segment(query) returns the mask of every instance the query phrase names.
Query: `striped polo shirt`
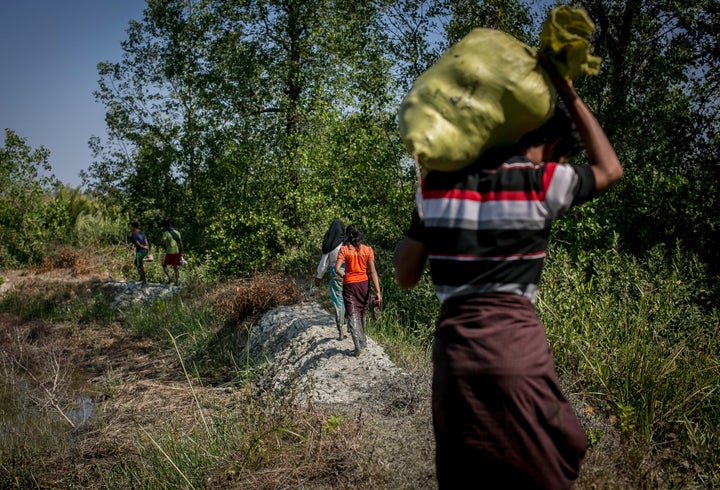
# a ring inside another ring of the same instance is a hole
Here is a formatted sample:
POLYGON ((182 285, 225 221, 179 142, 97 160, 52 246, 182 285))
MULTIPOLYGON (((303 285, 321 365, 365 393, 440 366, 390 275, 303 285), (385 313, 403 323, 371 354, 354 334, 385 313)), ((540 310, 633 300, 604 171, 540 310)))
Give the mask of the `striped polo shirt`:
POLYGON ((478 162, 456 172, 430 171, 422 181, 416 199, 413 223, 407 233, 409 237, 425 244, 428 251, 431 275, 437 295, 441 303, 451 297, 499 292, 523 295, 534 303, 546 253, 552 222, 572 206, 590 200, 595 194, 595 180, 590 166, 553 163, 546 163, 536 166, 524 157, 514 157, 499 165, 488 166, 478 162), (418 207, 422 210, 423 219, 419 220, 418 207))

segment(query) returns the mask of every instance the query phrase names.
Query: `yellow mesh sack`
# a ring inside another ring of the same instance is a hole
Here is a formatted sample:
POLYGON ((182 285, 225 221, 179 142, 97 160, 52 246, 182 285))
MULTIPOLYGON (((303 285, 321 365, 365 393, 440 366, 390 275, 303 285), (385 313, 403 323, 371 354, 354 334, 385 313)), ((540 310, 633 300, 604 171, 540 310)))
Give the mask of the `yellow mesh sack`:
MULTIPOLYGON (((446 52, 414 82, 413 86, 400 105, 398 123, 401 137, 407 149, 424 170, 453 171, 467 166, 488 148, 516 143, 522 135, 542 125, 554 113, 556 94, 554 86, 538 62, 537 51, 508 34, 498 30, 479 28, 473 30, 446 52)), ((567 79, 574 79, 584 74, 598 74, 601 59, 591 55, 589 39, 595 28, 585 10, 564 6, 553 10, 545 21, 540 37, 540 48, 567 79)))

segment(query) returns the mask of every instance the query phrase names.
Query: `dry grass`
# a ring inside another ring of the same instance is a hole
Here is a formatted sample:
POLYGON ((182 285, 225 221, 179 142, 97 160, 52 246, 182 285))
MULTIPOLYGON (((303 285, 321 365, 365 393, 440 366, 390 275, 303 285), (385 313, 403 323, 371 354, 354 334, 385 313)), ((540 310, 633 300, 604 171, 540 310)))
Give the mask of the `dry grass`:
POLYGON ((58 246, 51 248, 43 258, 41 264, 29 269, 36 274, 45 274, 52 271, 65 270, 73 277, 96 275, 106 275, 111 271, 122 270, 125 264, 130 262, 128 252, 122 247, 114 247, 110 250, 96 251, 66 246, 58 246))
POLYGON ((35 268, 37 273, 42 273, 58 269, 70 269, 72 272, 72 276, 83 275, 96 271, 96 266, 92 262, 92 256, 86 253, 85 254, 74 248, 65 246, 56 248, 43 258, 41 264, 35 268))
MULTIPOLYGON (((215 389, 195 379, 190 388, 174 351, 154 340, 134 334, 117 323, 73 325, 36 320, 24 321, 18 315, 4 314, 0 319, 3 326, 14 325, 3 330, 0 347, 12 357, 29 356, 24 362, 37 367, 38 378, 42 377, 43 351, 68 360, 65 371, 83 370, 97 388, 96 419, 74 430, 67 443, 46 452, 41 448, 33 448, 30 459, 17 462, 40 488, 109 488, 108 474, 122 481, 128 472, 153 470, 147 454, 157 453, 153 440, 161 441, 168 433, 181 434, 208 450, 219 438, 229 446, 217 452, 217 462, 205 470, 209 488, 268 489, 308 488, 315 489, 433 488, 431 446, 427 412, 419 417, 416 409, 404 410, 405 402, 398 403, 395 389, 379 396, 377 402, 384 415, 352 407, 323 407, 295 403, 291 398, 277 399, 267 393, 260 394, 251 384, 238 388, 215 389), (221 437, 210 435, 224 425, 229 432, 221 437)), ((299 301, 302 296, 293 282, 279 276, 264 276, 220 285, 206 297, 228 323, 239 322, 275 306, 299 301)), ((42 273, 54 275, 48 283, 36 276, 24 277, 15 292, 26 298, 31 295, 52 299, 54 307, 62 306, 64 299, 88 292, 87 285, 65 267, 42 273), (69 281, 63 285, 56 281, 63 273, 69 281)))
POLYGON ((295 304, 302 300, 302 295, 295 282, 286 277, 279 274, 258 274, 250 278, 231 281, 218 286, 214 293, 214 305, 217 315, 228 323, 234 325, 241 325, 243 321, 268 311, 277 306, 295 304))
POLYGON ((274 427, 269 427, 262 441, 262 458, 248 458, 246 448, 233 452, 212 475, 210 487, 228 489, 294 489, 301 488, 317 490, 344 489, 360 489, 429 490, 435 488, 431 433, 428 429, 429 419, 422 416, 386 416, 358 407, 336 407, 295 404, 284 399, 270 411, 267 403, 260 410, 266 410, 274 427))
POLYGON ((0 318, 0 372, 5 383, 12 383, 18 378, 27 379, 26 394, 38 403, 56 409, 63 415, 62 406, 67 400, 67 387, 70 382, 68 375, 72 370, 77 358, 66 335, 57 335, 52 324, 41 320, 22 321, 18 316, 1 313, 0 318))
POLYGON ((35 320, 28 322, 22 322, 13 315, 0 313, 0 346, 0 358, 16 360, 30 366, 37 353, 46 352, 52 346, 54 351, 59 346, 54 338, 51 324, 42 320, 35 320))
POLYGON ((271 417, 265 427, 267 436, 255 443, 262 446, 262 450, 251 457, 247 447, 242 447, 230 454, 221 467, 210 478, 212 488, 249 489, 314 488, 371 488, 361 483, 367 479, 369 469, 365 466, 368 462, 365 451, 367 433, 360 418, 345 418, 334 414, 325 407, 311 407, 291 403, 285 398, 275 407, 265 402, 261 408, 254 402, 255 410, 266 411, 271 417))

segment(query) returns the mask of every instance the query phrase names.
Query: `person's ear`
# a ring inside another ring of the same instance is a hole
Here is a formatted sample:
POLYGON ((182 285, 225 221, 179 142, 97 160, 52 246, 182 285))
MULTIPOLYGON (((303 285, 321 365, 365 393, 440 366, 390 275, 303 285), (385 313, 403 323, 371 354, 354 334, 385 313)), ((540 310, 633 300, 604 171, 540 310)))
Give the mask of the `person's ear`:
POLYGON ((530 147, 525 150, 525 155, 532 163, 536 165, 540 165, 544 160, 544 145, 540 145, 538 146, 534 146, 530 147))

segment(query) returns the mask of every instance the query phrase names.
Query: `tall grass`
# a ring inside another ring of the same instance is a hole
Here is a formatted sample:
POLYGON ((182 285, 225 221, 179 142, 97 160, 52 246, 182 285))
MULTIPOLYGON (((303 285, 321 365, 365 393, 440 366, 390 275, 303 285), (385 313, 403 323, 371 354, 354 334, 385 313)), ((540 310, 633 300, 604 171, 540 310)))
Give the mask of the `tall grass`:
MULTIPOLYGON (((68 435, 62 432, 52 434, 39 446, 26 439, 0 453, 0 488, 136 488, 140 489, 211 488, 273 488, 280 482, 299 482, 324 480, 330 488, 354 488, 348 479, 365 471, 366 456, 357 450, 363 435, 358 422, 326 409, 318 408, 296 401, 308 398, 292 391, 282 396, 266 393, 259 395, 251 377, 243 378, 248 369, 226 376, 221 392, 205 386, 207 380, 222 363, 234 365, 216 351, 221 345, 227 348, 231 358, 244 346, 228 333, 242 327, 246 315, 257 315, 281 302, 298 300, 290 281, 260 276, 247 281, 236 282, 215 288, 190 287, 174 297, 125 307, 115 313, 114 320, 141 336, 157 338, 158 355, 171 350, 179 359, 187 389, 182 391, 176 384, 154 397, 173 396, 173 411, 162 410, 163 400, 154 400, 158 405, 157 414, 138 411, 135 417, 114 415, 114 410, 123 412, 133 409, 124 405, 98 412, 93 430, 79 438, 81 448, 86 435, 91 442, 87 453, 63 443, 68 435), (115 453, 109 465, 103 461, 103 453, 94 454, 99 446, 115 453), (84 463, 78 468, 76 455, 83 453, 84 463)), ((56 294, 36 285, 21 290, 21 294, 33 307, 23 311, 21 297, 15 293, 2 303, 5 312, 26 312, 29 318, 55 318, 53 310, 81 307, 72 292, 63 288, 56 294)), ((107 395, 111 398, 134 382, 125 378, 107 395)))
MULTIPOLYGON (((123 463, 97 474, 102 481, 101 488, 171 489, 238 488, 302 488, 302 482, 325 480, 328 488, 352 488, 346 481, 353 473, 348 469, 360 465, 365 456, 354 453, 355 446, 343 444, 345 438, 358 438, 358 426, 353 420, 340 417, 328 411, 297 403, 294 396, 278 398, 268 394, 260 399, 248 388, 242 388, 232 396, 233 404, 224 409, 214 402, 202 399, 200 409, 207 411, 208 425, 187 418, 187 414, 179 413, 151 427, 137 426, 135 437, 136 454, 128 454, 123 463)), ((80 489, 83 482, 75 482, 80 489)))
POLYGON ((145 336, 165 339, 168 332, 173 336, 183 338, 183 343, 187 345, 186 336, 196 340, 207 335, 215 321, 213 304, 196 297, 187 297, 184 293, 171 296, 167 295, 159 298, 153 302, 143 303, 139 302, 130 305, 124 310, 123 319, 126 326, 137 333, 145 336))
POLYGON ((720 393, 719 389, 720 345, 717 334, 720 318, 717 310, 703 306, 707 280, 701 263, 694 257, 658 246, 641 259, 620 253, 617 248, 606 251, 589 251, 574 258, 560 248, 553 248, 543 277, 538 304, 559 369, 578 379, 578 387, 592 404, 610 414, 628 444, 636 446, 640 453, 651 454, 673 465, 678 473, 687 472, 686 478, 697 484, 720 478, 720 454, 717 449, 720 442, 720 393))
POLYGON ((368 332, 374 340, 383 345, 385 351, 396 364, 409 370, 422 372, 429 369, 430 350, 437 316, 439 312, 439 303, 434 293, 432 283, 427 273, 415 288, 408 290, 400 290, 391 275, 388 274, 380 280, 383 297, 381 316, 379 320, 368 320, 368 332))
MULTIPOLYGON (((615 246, 608 250, 587 250, 574 257, 560 246, 552 246, 542 278, 537 306, 548 335, 558 369, 592 410, 603 413, 620 434, 628 455, 638 455, 638 465, 657 465, 663 468, 639 468, 637 473, 656 472, 680 486, 718 484, 720 477, 720 314, 710 303, 712 285, 700 260, 677 249, 671 250, 658 246, 640 258, 623 253, 615 246)), ((395 358, 410 345, 427 354, 438 308, 427 277, 413 290, 400 292, 389 277, 382 280, 385 307, 382 320, 372 326, 374 336, 386 344, 405 346, 391 349, 395 358)))

